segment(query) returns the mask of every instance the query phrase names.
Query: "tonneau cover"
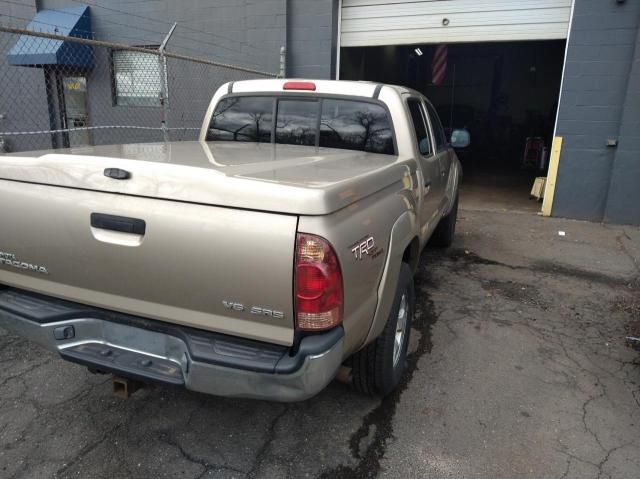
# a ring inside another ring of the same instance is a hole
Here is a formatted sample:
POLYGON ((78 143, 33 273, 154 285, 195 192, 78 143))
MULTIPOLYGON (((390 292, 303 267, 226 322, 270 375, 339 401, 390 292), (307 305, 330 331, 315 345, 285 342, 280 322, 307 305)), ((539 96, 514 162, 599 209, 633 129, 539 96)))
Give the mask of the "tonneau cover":
POLYGON ((191 141, 185 142, 109 145, 23 153, 12 155, 0 156, 0 179, 195 203, 292 214, 321 215, 336 211, 401 179, 408 174, 408 166, 397 156, 336 149, 318 148, 290 145, 226 142, 211 143, 191 141), (131 173, 131 179, 119 180, 107 177, 104 173, 105 168, 119 168, 131 173))

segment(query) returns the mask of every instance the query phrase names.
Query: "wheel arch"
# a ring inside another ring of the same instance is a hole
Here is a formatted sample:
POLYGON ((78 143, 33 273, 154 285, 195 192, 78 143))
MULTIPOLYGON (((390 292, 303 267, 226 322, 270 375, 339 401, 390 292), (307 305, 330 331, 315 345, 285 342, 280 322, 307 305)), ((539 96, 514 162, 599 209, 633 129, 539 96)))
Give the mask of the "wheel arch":
POLYGON ((420 242, 418 236, 416 235, 405 248, 402 258, 402 262, 407 263, 412 271, 412 275, 416 273, 418 267, 420 255, 420 242))
POLYGON ((452 154, 452 162, 451 169, 446 188, 445 194, 447 198, 447 204, 442 213, 442 217, 446 216, 451 210, 459 191, 459 187, 462 177, 462 166, 454 151, 452 154))
POLYGON ((386 324, 393 302, 402 263, 407 262, 412 270, 417 267, 419 260, 420 246, 418 234, 419 229, 416 214, 412 211, 405 211, 396 221, 391 230, 388 252, 384 269, 377 293, 378 300, 375 312, 367 335, 360 348, 368 344, 381 334, 386 324))

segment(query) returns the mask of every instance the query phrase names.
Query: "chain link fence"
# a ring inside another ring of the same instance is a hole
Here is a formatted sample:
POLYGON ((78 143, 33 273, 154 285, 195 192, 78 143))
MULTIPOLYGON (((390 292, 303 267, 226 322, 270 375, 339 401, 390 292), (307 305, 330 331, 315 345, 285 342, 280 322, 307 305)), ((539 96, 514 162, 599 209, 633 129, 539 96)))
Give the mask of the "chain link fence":
POLYGON ((226 82, 247 79, 277 77, 275 73, 264 72, 173 53, 156 45, 138 47, 88 39, 0 26, 0 153, 91 145, 190 140, 197 139, 202 120, 211 98, 218 87, 226 82))

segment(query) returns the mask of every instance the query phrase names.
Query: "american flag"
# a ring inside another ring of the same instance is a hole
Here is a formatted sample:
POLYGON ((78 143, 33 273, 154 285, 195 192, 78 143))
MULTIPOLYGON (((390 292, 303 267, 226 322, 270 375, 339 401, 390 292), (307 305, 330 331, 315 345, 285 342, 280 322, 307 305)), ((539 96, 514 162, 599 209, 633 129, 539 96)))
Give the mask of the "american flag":
POLYGON ((432 62, 432 85, 440 85, 443 81, 446 75, 447 61, 447 45, 439 45, 436 49, 432 62))

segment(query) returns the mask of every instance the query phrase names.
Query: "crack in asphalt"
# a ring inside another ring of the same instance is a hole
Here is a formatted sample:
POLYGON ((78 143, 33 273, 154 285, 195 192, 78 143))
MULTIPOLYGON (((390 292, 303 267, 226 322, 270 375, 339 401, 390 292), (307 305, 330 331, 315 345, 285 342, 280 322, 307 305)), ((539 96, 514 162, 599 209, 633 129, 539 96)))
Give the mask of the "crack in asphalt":
POLYGON ((384 456, 389 439, 393 436, 393 421, 399 401, 418 367, 418 361, 423 355, 431 352, 433 346, 432 339, 432 328, 438 318, 434 304, 429 295, 427 287, 431 285, 431 277, 427 269, 422 269, 416 279, 416 285, 425 285, 420 302, 416 304, 416 314, 413 327, 421 333, 416 350, 407 355, 407 366, 402 380, 395 390, 388 396, 382 399, 378 405, 363 418, 362 425, 351 437, 349 442, 352 456, 358 461, 355 466, 340 465, 335 468, 325 471, 320 475, 320 479, 347 479, 374 478, 379 474, 381 467, 381 460, 384 456), (369 437, 374 427, 373 438, 367 446, 364 453, 360 453, 361 441, 369 437))
MULTIPOLYGON (((239 470, 230 466, 211 463, 205 459, 197 456, 185 450, 183 446, 179 442, 170 432, 166 432, 166 438, 165 443, 177 449, 182 457, 189 462, 199 465, 203 467, 203 471, 194 478, 199 479, 203 477, 207 474, 213 471, 231 471, 239 474, 246 475, 246 471, 239 470)), ((162 440, 162 435, 160 439, 162 440)))
POLYGON ((262 463, 266 457, 269 449, 276 436, 276 428, 279 421, 289 412, 291 407, 288 404, 284 406, 282 411, 273 418, 267 430, 267 435, 266 439, 257 452, 252 466, 248 472, 246 477, 254 478, 262 463))
POLYGON ((587 465, 591 467, 599 473, 598 464, 585 460, 568 452, 559 450, 554 448, 554 450, 560 454, 567 456, 567 466, 565 470, 561 476, 559 476, 559 479, 565 479, 569 474, 571 470, 571 466, 574 461, 587 465))
MULTIPOLYGON (((65 464, 54 473, 55 478, 59 477, 80 462, 119 429, 123 427, 123 424, 119 424, 107 431, 96 440, 85 446, 75 455, 68 460, 65 464)), ((36 400, 25 401, 32 406, 37 414, 30 420, 28 424, 22 432, 16 442, 21 443, 25 442, 27 437, 29 437, 33 428, 35 428, 42 415, 48 413, 48 406, 43 406, 36 400)), ((50 407, 56 408, 67 403, 85 398, 96 388, 104 384, 104 382, 90 383, 78 393, 72 397, 50 405, 50 407)), ((20 475, 32 465, 29 460, 25 460, 20 468, 13 473, 9 478, 15 478, 20 475)), ((49 360, 45 360, 30 369, 35 369, 49 362, 49 360)), ((19 379, 24 382, 24 377, 19 379)))
MULTIPOLYGON (((89 396, 93 391, 93 390, 102 386, 107 383, 111 382, 111 378, 105 380, 94 383, 90 383, 89 387, 85 387, 81 389, 74 395, 68 398, 54 404, 54 407, 58 407, 81 400, 89 396)), ((41 404, 36 401, 36 403, 41 404)))
POLYGON ((607 450, 602 444, 598 436, 591 428, 587 423, 588 410, 587 409, 592 402, 600 398, 605 396, 604 388, 598 379, 596 385, 601 388, 601 392, 594 396, 589 397, 582 405, 582 415, 581 419, 585 430, 589 435, 591 435, 598 445, 603 451, 607 450))
POLYGON ((619 245, 621 251, 630 259, 636 270, 637 276, 640 276, 640 262, 627 248, 623 241, 623 237, 630 241, 632 241, 631 237, 627 234, 624 229, 620 234, 616 236, 616 240, 619 245))
POLYGON ((87 445, 80 450, 78 454, 73 457, 73 458, 54 473, 55 478, 59 477, 84 459, 88 455, 108 439, 111 434, 115 433, 118 429, 122 428, 122 424, 119 424, 102 434, 100 438, 90 444, 87 445))
POLYGON ((603 469, 605 465, 610 459, 611 455, 619 450, 634 444, 636 441, 629 441, 617 446, 612 448, 607 451, 606 455, 603 459, 598 465, 599 472, 598 479, 600 479, 604 473, 603 469))
MULTIPOLYGON (((217 472, 230 471, 245 476, 247 472, 230 466, 211 462, 187 451, 182 445, 171 430, 167 430, 159 435, 159 440, 170 446, 175 448, 183 458, 188 462, 202 466, 203 470, 193 479, 199 479, 212 472, 217 472)), ((184 424, 187 426, 191 425, 196 414, 200 412, 204 407, 202 403, 193 408, 184 424)))
POLYGON ((22 379, 24 375, 28 374, 49 362, 49 360, 44 360, 32 365, 26 369, 16 374, 9 376, 1 381, 0 382, 0 387, 4 386, 10 381, 16 379, 22 379))

